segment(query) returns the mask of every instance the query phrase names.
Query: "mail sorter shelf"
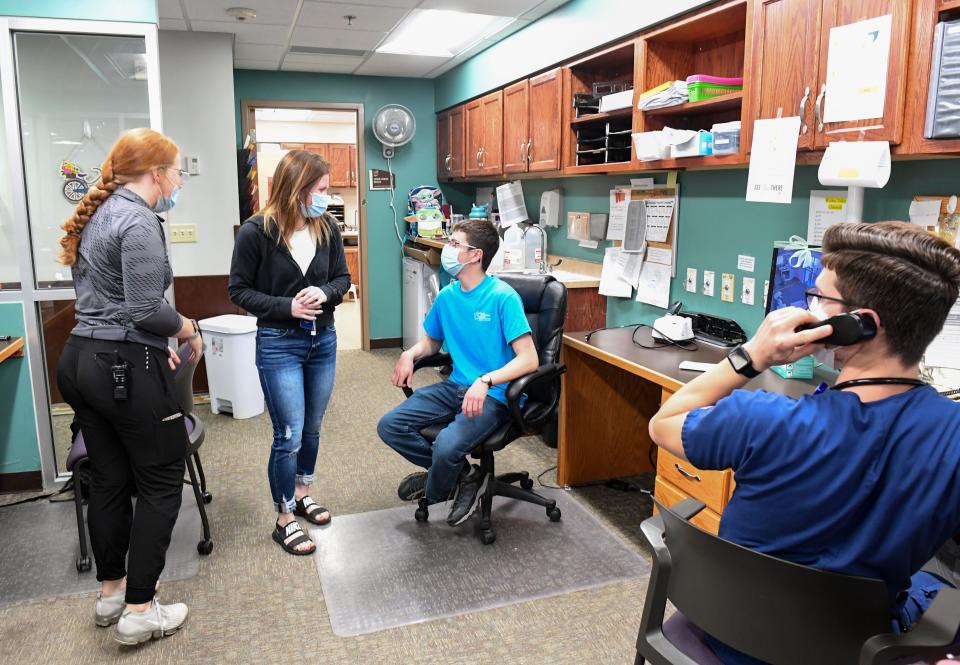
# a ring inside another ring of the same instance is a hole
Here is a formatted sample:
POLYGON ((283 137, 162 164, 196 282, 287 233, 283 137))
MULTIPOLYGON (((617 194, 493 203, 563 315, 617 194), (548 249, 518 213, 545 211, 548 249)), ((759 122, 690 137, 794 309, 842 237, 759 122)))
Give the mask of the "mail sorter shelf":
POLYGON ((631 162, 631 136, 632 118, 619 118, 603 123, 595 123, 588 125, 583 125, 575 127, 576 137, 576 166, 586 166, 602 164, 614 164, 631 162))

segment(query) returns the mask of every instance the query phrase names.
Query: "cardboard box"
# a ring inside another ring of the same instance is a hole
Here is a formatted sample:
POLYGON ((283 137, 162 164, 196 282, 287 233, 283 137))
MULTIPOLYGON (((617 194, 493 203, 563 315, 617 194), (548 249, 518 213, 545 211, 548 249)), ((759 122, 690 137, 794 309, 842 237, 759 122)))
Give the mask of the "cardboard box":
POLYGON ((440 251, 433 248, 422 247, 414 245, 408 243, 404 245, 404 253, 408 256, 429 265, 436 266, 440 266, 440 251))

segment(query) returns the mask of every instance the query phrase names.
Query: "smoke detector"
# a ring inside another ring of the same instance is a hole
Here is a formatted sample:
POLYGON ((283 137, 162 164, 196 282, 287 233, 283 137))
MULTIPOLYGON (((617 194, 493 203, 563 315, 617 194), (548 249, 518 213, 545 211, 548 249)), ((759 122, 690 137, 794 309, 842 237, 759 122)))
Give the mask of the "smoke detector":
POLYGON ((253 9, 245 7, 231 7, 226 10, 226 14, 234 18, 238 21, 243 22, 249 20, 255 19, 257 15, 256 11, 253 9))

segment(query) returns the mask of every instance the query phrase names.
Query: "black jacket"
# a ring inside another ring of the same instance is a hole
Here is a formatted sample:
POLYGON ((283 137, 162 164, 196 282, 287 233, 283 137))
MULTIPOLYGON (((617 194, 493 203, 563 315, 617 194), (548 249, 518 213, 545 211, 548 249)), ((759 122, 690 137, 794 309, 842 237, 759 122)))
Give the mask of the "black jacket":
POLYGON ((306 286, 318 286, 328 296, 316 321, 317 326, 333 324, 333 309, 342 302, 343 296, 349 289, 352 281, 346 262, 342 238, 337 224, 324 217, 331 230, 331 241, 327 247, 319 245, 305 276, 285 244, 265 231, 262 215, 256 215, 242 223, 236 238, 228 286, 229 295, 232 302, 258 318, 258 326, 282 328, 298 328, 301 321, 291 315, 292 298, 306 286))

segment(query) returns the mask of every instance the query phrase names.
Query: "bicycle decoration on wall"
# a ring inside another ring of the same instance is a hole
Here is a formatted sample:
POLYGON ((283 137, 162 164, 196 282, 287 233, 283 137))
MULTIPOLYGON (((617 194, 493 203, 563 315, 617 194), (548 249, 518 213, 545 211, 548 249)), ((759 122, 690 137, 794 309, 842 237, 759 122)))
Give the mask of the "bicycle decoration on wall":
POLYGON ((105 155, 106 151, 93 136, 92 130, 89 122, 84 120, 81 140, 75 144, 66 157, 60 162, 59 169, 60 175, 65 181, 62 187, 63 194, 67 200, 74 204, 79 202, 100 177, 102 169, 94 167, 88 171, 75 161, 71 161, 72 157, 82 148, 87 141, 92 141, 105 155))

